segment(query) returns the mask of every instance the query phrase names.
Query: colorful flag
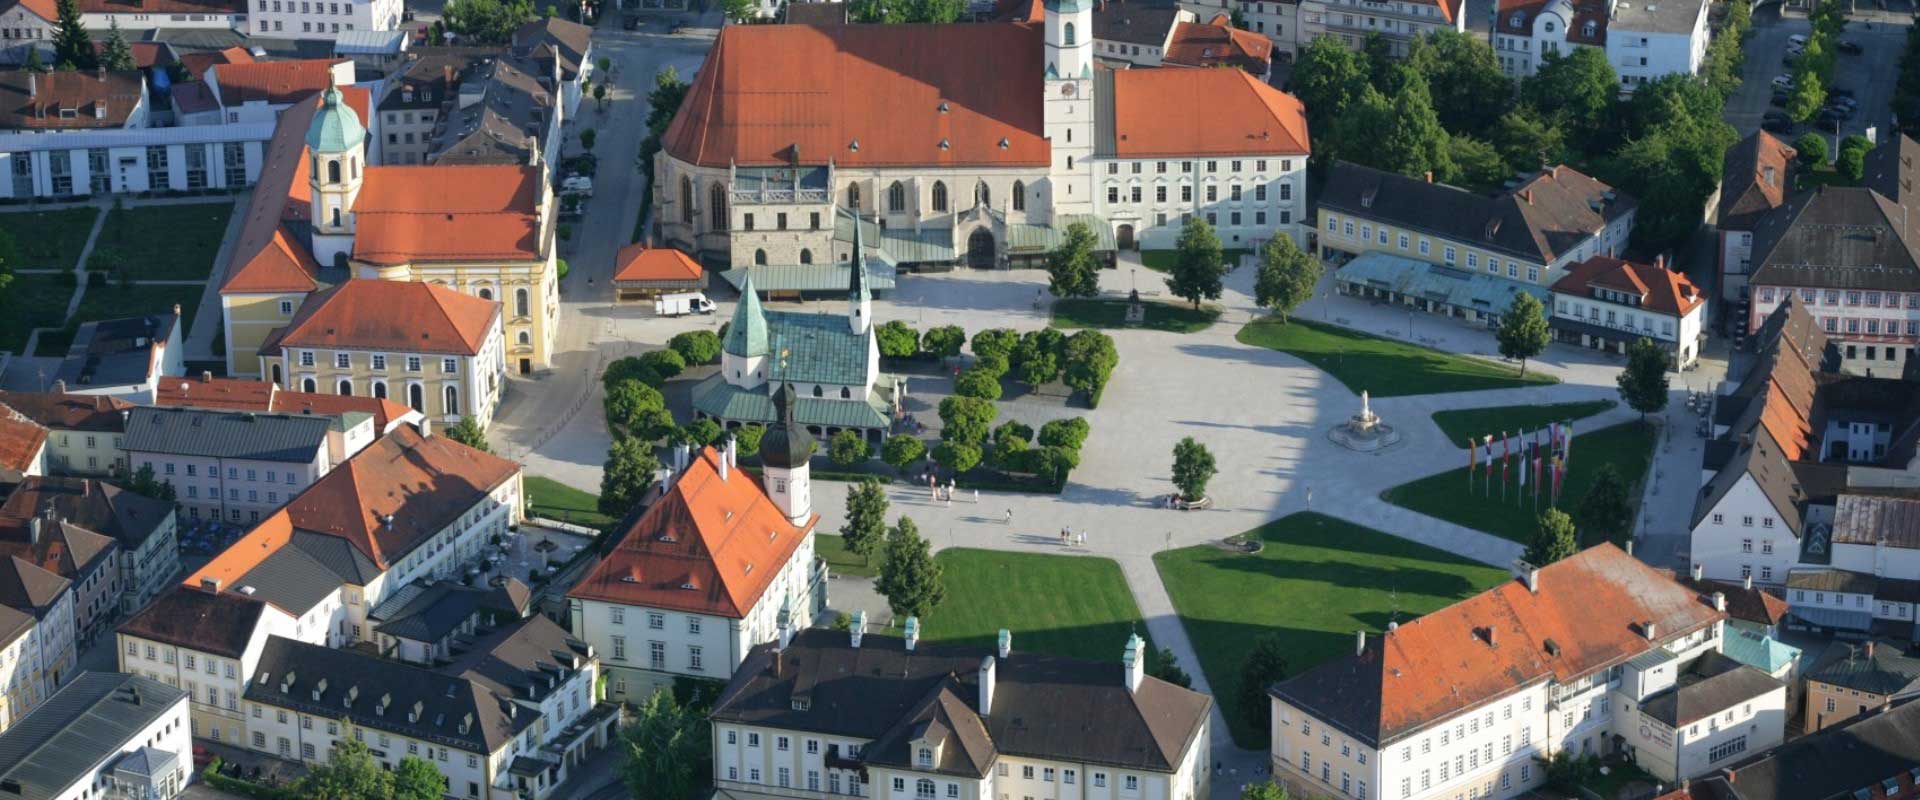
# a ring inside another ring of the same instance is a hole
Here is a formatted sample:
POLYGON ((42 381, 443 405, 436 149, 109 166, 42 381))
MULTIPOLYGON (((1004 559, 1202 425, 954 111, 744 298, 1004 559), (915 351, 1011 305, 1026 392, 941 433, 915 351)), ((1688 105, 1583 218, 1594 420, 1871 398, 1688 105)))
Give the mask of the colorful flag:
POLYGON ((1478 447, 1470 438, 1467 447, 1469 458, 1469 477, 1477 464, 1478 447))
POLYGON ((1533 467, 1536 477, 1533 493, 1537 504, 1538 495, 1540 490, 1540 485, 1545 482, 1546 477, 1541 471, 1541 450, 1536 446, 1533 456, 1533 467))
POLYGON ((1502 450, 1501 457, 1503 462, 1509 460, 1511 455, 1510 450, 1510 439, 1504 429, 1501 435, 1502 450))
POLYGON ((1562 433, 1564 437, 1564 441, 1561 448, 1562 460, 1570 460, 1570 452, 1573 435, 1571 425, 1571 421, 1562 426, 1562 433))
POLYGON ((1493 465, 1492 437, 1490 434, 1484 437, 1483 441, 1486 472, 1490 477, 1493 465))
POLYGON ((1560 457, 1555 457, 1553 464, 1553 481, 1551 497, 1551 502, 1557 505, 1558 497, 1561 489, 1564 472, 1564 460, 1560 457))
POLYGON ((1530 449, 1532 443, 1527 441, 1523 438, 1522 443, 1522 452, 1518 474, 1518 484, 1523 489, 1527 485, 1528 473, 1528 467, 1530 459, 1526 451, 1530 449))

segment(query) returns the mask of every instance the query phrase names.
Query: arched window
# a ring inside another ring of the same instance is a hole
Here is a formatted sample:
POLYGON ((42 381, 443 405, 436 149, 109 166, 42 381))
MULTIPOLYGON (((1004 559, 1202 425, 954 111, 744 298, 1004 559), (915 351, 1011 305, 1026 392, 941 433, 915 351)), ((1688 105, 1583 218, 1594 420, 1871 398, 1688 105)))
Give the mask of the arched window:
POLYGON ((341 180, 341 169, 340 162, 337 160, 328 160, 327 165, 328 181, 331 183, 339 183, 341 180))
POLYGON ((342 210, 336 207, 331 210, 331 225, 334 227, 339 227, 342 223, 342 210))
POLYGON ((1544 26, 1544 31, 1549 34, 1554 33, 1556 28, 1555 23, 1551 21, 1547 21, 1544 26))
POLYGON ((757 266, 766 266, 768 263, 768 258, 765 249, 756 249, 754 256, 754 264, 757 266))
POLYGON ((685 224, 692 224, 694 211, 693 206, 693 184, 689 177, 683 176, 680 182, 681 221, 685 224))
POLYGON ((850 399, 851 397, 850 387, 843 387, 840 391, 840 395, 842 399, 850 399))
POLYGON ((418 412, 424 413, 424 396, 423 387, 419 384, 410 384, 408 387, 408 403, 409 407, 418 412))
POLYGON ((977 204, 983 206, 991 206, 991 201, 990 190, 987 183, 982 179, 976 184, 975 199, 977 204))
POLYGON ((1584 36, 1590 38, 1596 36, 1597 24, 1594 20, 1588 20, 1583 23, 1582 32, 1584 36))
POLYGON ((371 387, 373 396, 380 399, 386 399, 388 396, 387 384, 383 381, 374 381, 371 387))
POLYGON ((919 779, 916 783, 916 797, 920 800, 929 800, 935 797, 935 786, 934 782, 928 779, 919 779))
POLYGON ((716 182, 713 186, 710 193, 710 229, 716 231, 723 231, 728 229, 729 221, 726 190, 722 184, 716 182))
POLYGON ((812 390, 812 395, 817 398, 824 396, 823 389, 820 385, 815 385, 812 390))
POLYGON ((313 393, 317 392, 317 384, 314 378, 309 377, 302 380, 302 391, 309 393, 313 393))
POLYGON ((1076 46, 1076 29, 1074 23, 1066 22, 1064 28, 1064 44, 1067 46, 1076 46))
POLYGON ((515 314, 520 317, 525 317, 530 315, 530 297, 527 288, 519 288, 515 290, 515 314))
POLYGON ((351 380, 343 379, 338 382, 337 393, 342 396, 351 396, 354 394, 353 389, 353 384, 351 380))
POLYGON ((858 183, 853 183, 848 185, 846 194, 847 202, 847 206, 851 209, 856 211, 861 208, 861 195, 858 183))
POLYGON ((889 211, 895 213, 905 212, 907 206, 905 185, 896 180, 888 189, 888 201, 889 211))
POLYGON ((799 256, 799 260, 801 264, 813 264, 813 258, 810 249, 803 248, 799 256))
POLYGON ((530 331, 523 331, 518 332, 517 341, 519 345, 530 345, 531 341, 530 331))
POLYGON ((447 385, 444 391, 444 413, 447 415, 457 415, 459 412, 459 394, 457 385, 447 385))
POLYGON ((1012 206, 1014 210, 1020 211, 1024 211, 1026 203, 1024 198, 1025 192, 1024 182, 1017 180, 1014 184, 1012 190, 1012 206))
POLYGON ((494 296, 491 288, 483 287, 478 290, 477 295, 484 300, 493 300, 494 296))
POLYGON ((947 189, 944 182, 936 181, 932 188, 932 209, 936 212, 944 212, 948 210, 948 198, 947 189))

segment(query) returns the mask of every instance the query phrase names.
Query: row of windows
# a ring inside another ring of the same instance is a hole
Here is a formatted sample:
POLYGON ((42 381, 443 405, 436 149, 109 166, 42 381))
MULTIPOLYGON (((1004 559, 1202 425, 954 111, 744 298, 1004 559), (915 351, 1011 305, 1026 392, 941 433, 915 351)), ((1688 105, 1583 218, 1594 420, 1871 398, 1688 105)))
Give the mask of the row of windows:
MULTIPOLYGON (((1871 308, 1899 308, 1903 303, 1908 310, 1920 310, 1920 292, 1911 293, 1852 290, 1801 288, 1797 290, 1801 303, 1812 306, 1838 306, 1843 305, 1853 307, 1865 306, 1871 308)), ((1759 287, 1759 302, 1768 303, 1787 299, 1795 290, 1771 287, 1759 287)))
MULTIPOLYGON (((1237 183, 1229 184, 1228 202, 1241 202, 1243 198, 1243 187, 1237 183)), ((1127 187, 1129 202, 1137 204, 1143 201, 1143 187, 1136 185, 1127 187)), ((1254 184, 1253 201, 1266 202, 1268 198, 1267 183, 1254 184)), ((1157 184, 1154 188, 1155 203, 1167 203, 1169 197, 1168 186, 1157 184)), ((1110 185, 1107 189, 1107 203, 1120 204, 1122 187, 1110 185)), ((1205 202, 1219 202, 1218 185, 1209 184, 1204 187, 1205 202)), ((1179 195, 1181 203, 1192 203, 1194 194, 1192 185, 1181 185, 1179 195)), ((1293 193, 1291 184, 1281 183, 1279 187, 1279 200, 1290 201, 1293 193)))
MULTIPOLYGON (((1902 321, 1895 319, 1863 319, 1847 317, 1844 324, 1845 332, 1850 334, 1885 335, 1901 335, 1902 321)), ((1842 328, 1841 318, 1829 316, 1819 318, 1824 331, 1828 333, 1839 333, 1842 328)), ((1906 321, 1904 325, 1905 336, 1920 336, 1920 319, 1906 321)))
MULTIPOLYGON (((649 612, 646 614, 647 628, 653 630, 663 630, 665 626, 665 614, 658 612, 649 612)), ((685 617, 687 634, 698 635, 702 633, 702 621, 700 617, 690 615, 685 617)), ((611 623, 617 625, 625 625, 625 607, 614 606, 609 609, 611 623)))
MULTIPOLYGON (((352 353, 344 351, 335 352, 332 362, 336 369, 350 369, 353 365, 352 353)), ((304 350, 297 353, 297 364, 301 367, 311 368, 317 365, 318 358, 315 351, 304 350)), ((403 359, 405 372, 421 372, 423 368, 423 357, 418 355, 405 355, 403 359)), ((389 359, 387 354, 374 353, 369 355, 369 367, 374 370, 388 370, 389 359)), ((457 357, 442 357, 440 363, 440 371, 444 374, 454 374, 458 372, 459 362, 457 357)))
MULTIPOLYGON (((658 640, 647 641, 648 649, 647 668, 655 670, 668 670, 666 660, 666 643, 658 640)), ((699 645, 688 645, 686 668, 691 671, 704 671, 704 648, 699 645)), ((612 636, 612 660, 625 663, 628 659, 626 636, 612 636)))
MULTIPOLYGON (((327 14, 332 15, 348 15, 352 13, 352 3, 322 2, 307 2, 303 0, 297 4, 299 13, 327 14)), ((258 0, 257 9, 261 12, 283 12, 294 13, 296 4, 291 0, 258 0)))
MULTIPOLYGON (((1167 174, 1170 164, 1177 163, 1181 173, 1193 173, 1196 162, 1190 160, 1177 162, 1161 161, 1154 162, 1154 174, 1167 174)), ((1145 161, 1133 161, 1128 163, 1128 173, 1133 174, 1143 174, 1145 161)), ((1203 161, 1205 173, 1217 173, 1220 161, 1216 160, 1203 161)), ((1267 159, 1256 159, 1253 163, 1255 172, 1266 172, 1269 163, 1267 159)), ((1116 175, 1120 173, 1121 162, 1107 162, 1107 175, 1116 175)), ((1292 159, 1279 159, 1281 173, 1292 172, 1292 159)), ((1237 173, 1242 171, 1243 160, 1229 160, 1230 172, 1237 173)))
MULTIPOLYGON (((1350 219, 1344 221, 1328 214, 1325 230, 1353 239, 1386 247, 1390 245, 1391 233, 1384 224, 1376 230, 1373 225, 1364 223, 1358 225, 1350 219)), ((1406 232, 1397 235, 1397 248, 1404 253, 1417 243, 1417 252, 1422 256, 1431 256, 1433 248, 1432 241, 1423 235, 1415 242, 1406 232)), ((1459 254, 1454 245, 1443 244, 1442 253, 1444 263, 1450 266, 1457 266, 1459 254)), ((1500 275, 1502 264, 1500 259, 1489 255, 1485 260, 1487 274, 1500 275)), ((1505 265, 1506 277, 1519 278, 1522 262, 1510 259, 1505 265)), ((1540 282, 1541 267, 1529 263, 1526 267, 1526 281, 1534 283, 1540 282)), ((1479 269, 1480 254, 1470 251, 1465 254, 1468 269, 1479 269)))

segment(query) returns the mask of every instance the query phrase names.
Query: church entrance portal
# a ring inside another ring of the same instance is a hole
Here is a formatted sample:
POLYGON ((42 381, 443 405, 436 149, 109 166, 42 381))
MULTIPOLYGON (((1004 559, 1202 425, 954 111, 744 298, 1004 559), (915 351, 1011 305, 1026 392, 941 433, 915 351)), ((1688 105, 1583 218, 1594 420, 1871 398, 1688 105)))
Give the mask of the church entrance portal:
POLYGON ((990 231, 983 228, 975 231, 969 236, 967 250, 967 262, 970 267, 988 269, 995 267, 996 255, 994 237, 990 231))
POLYGON ((1132 250, 1135 246, 1135 234, 1134 227, 1129 224, 1123 224, 1117 227, 1116 237, 1117 247, 1122 250, 1132 250))

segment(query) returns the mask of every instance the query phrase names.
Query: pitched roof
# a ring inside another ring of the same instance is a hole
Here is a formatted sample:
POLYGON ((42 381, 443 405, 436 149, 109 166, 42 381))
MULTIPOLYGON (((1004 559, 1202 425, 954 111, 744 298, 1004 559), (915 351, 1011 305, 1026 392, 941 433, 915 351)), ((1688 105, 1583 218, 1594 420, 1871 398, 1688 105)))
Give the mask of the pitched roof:
MULTIPOLYGON (((1180 6, 1173 2, 1112 0, 1095 4, 1093 15, 1093 38, 1098 41, 1143 45, 1159 48, 1166 46, 1185 13, 1180 6)), ((1042 17, 1035 17, 1032 21, 1038 22, 1042 17)))
POLYGON ((1751 231, 1762 215, 1783 204, 1786 200, 1796 153, 1794 149, 1765 131, 1757 131, 1728 149, 1724 160, 1723 179, 1716 223, 1721 230, 1751 231))
POLYGON ((187 53, 180 56, 180 62, 189 75, 197 81, 203 79, 206 71, 214 66, 224 64, 253 64, 255 60, 250 52, 244 48, 235 46, 220 49, 187 53))
POLYGON ((1172 42, 1163 58, 1163 64, 1196 67, 1228 66, 1243 69, 1254 75, 1263 75, 1268 71, 1274 43, 1263 35, 1235 28, 1228 24, 1202 23, 1182 23, 1175 28, 1172 42))
POLYGON ((145 99, 143 78, 139 72, 63 72, 33 73, 22 71, 0 72, 0 129, 56 130, 94 128, 119 128, 126 125, 135 109, 145 99))
POLYGON ((410 583, 395 591, 367 616, 376 633, 427 643, 438 642, 451 635, 482 610, 489 610, 488 599, 494 590, 470 587, 448 582, 442 582, 429 586, 418 583, 410 583))
POLYGON ((152 535, 176 513, 171 502, 147 497, 105 482, 87 478, 37 476, 25 479, 0 506, 0 522, 9 519, 25 520, 51 509, 59 518, 87 529, 116 539, 126 552, 137 552, 152 535))
POLYGON ((157 382, 155 389, 155 405, 235 411, 250 411, 281 414, 339 416, 349 413, 364 413, 373 416, 377 432, 385 433, 393 422, 417 413, 393 400, 368 396, 300 392, 280 389, 270 381, 204 376, 196 378, 167 379, 157 382))
POLYGON ((177 303, 172 313, 91 321, 81 323, 55 375, 57 383, 70 387, 92 387, 143 384, 159 375, 163 368, 165 348, 179 331, 180 314, 177 303))
POLYGON ((305 416, 212 411, 182 408, 138 407, 130 410, 124 444, 125 451, 296 463, 311 463, 325 446, 331 419, 305 416))
POLYGON ((1631 262, 1603 255, 1595 255, 1583 261, 1567 266, 1567 273, 1553 284, 1552 291, 1588 297, 1588 287, 1593 286, 1638 295, 1642 306, 1655 313, 1684 316, 1705 303, 1705 295, 1683 273, 1655 265, 1631 262))
POLYGON ((853 168, 893 165, 996 166, 1044 166, 1051 160, 1042 125, 1042 42, 1038 26, 995 23, 832 26, 748 25, 724 27, 665 135, 662 148, 675 159, 703 166, 788 165, 796 154, 808 163, 833 162, 853 168))
POLYGON ((1681 575, 1674 578, 1677 582, 1705 596, 1720 593, 1726 600, 1728 618, 1766 626, 1778 625, 1788 612, 1788 604, 1784 599, 1764 589, 1740 584, 1681 575))
POLYGON ((250 102, 260 102, 275 105, 292 103, 312 93, 322 91, 333 83, 333 66, 348 62, 343 59, 310 59, 256 62, 250 60, 211 65, 212 83, 217 85, 219 97, 224 106, 235 106, 250 102))
POLYGON ((1823 186, 1796 196, 1760 219, 1754 230, 1752 284, 1759 285, 1905 291, 1920 291, 1920 223, 1892 198, 1868 187, 1823 186))
POLYGON ((1750 477, 1779 515, 1786 529, 1798 536, 1801 529, 1803 506, 1808 497, 1792 464, 1781 446, 1765 427, 1754 428, 1749 439, 1740 441, 1726 464, 1708 480, 1694 509, 1690 527, 1698 527, 1743 477, 1750 477))
POLYGON ((124 410, 132 408, 133 404, 114 397, 60 392, 24 392, 0 390, 0 401, 20 414, 49 429, 104 432, 120 432, 124 430, 124 410))
POLYGON ((1452 715, 1540 681, 1569 682, 1689 634, 1725 616, 1697 594, 1610 544, 1602 544, 1537 570, 1537 592, 1515 579, 1415 620, 1369 642, 1362 652, 1320 665, 1270 689, 1275 696, 1373 746, 1380 747, 1452 715))
POLYGON ((1907 702, 1883 711, 1875 710, 1842 726, 1821 730, 1788 742, 1732 768, 1730 776, 1692 782, 1698 798, 1702 787, 1713 793, 1702 800, 1829 800, 1855 796, 1864 789, 1872 797, 1874 784, 1892 781, 1897 791, 1878 796, 1908 796, 1920 783, 1913 772, 1920 763, 1920 703, 1907 702))
POLYGON ((56 22, 58 17, 57 4, 56 0, 15 0, 0 6, 0 10, 10 10, 17 7, 32 13, 49 23, 56 22))
POLYGON ((759 479, 736 468, 723 480, 719 473, 721 453, 706 447, 659 500, 622 533, 617 545, 570 590, 568 598, 696 612, 738 619, 753 609, 817 522, 817 515, 800 526, 793 525, 768 497, 759 479))
POLYGON ((432 283, 370 279, 353 279, 307 296, 290 322, 266 339, 260 352, 278 354, 281 348, 351 349, 477 355, 486 344, 486 338, 500 315, 501 303, 469 295, 432 283))
POLYGON ((616 255, 614 281, 698 281, 704 277, 704 268, 681 250, 669 247, 649 247, 643 243, 634 243, 621 248, 616 255))
POLYGON ((109 672, 83 672, 0 735, 0 781, 8 785, 8 797, 24 800, 50 800, 75 794, 69 790, 76 785, 91 786, 96 770, 123 753, 123 748, 140 744, 139 737, 185 700, 184 691, 137 675, 109 672))
POLYGON ((0 558, 17 558, 73 582, 79 582, 98 568, 111 565, 111 552, 118 546, 115 539, 72 523, 43 517, 34 519, 0 519, 0 558))
POLYGON ((396 68, 397 74, 388 78, 386 90, 379 103, 379 109, 439 109, 442 104, 455 99, 459 84, 466 74, 487 59, 507 57, 507 49, 497 46, 465 47, 437 46, 412 47, 406 52, 404 65, 396 68))
POLYGON ((773 642, 752 649, 714 705, 713 720, 879 741, 862 751, 863 760, 894 758, 879 747, 917 734, 944 733, 968 755, 952 772, 967 773, 988 753, 1166 772, 1174 771, 1205 725, 1213 701, 1207 696, 1148 676, 1130 693, 1121 663, 1058 657, 1019 650, 1017 640, 1007 658, 994 658, 995 681, 990 713, 980 716, 978 674, 991 649, 920 642, 910 653, 899 638, 866 633, 859 648, 852 646, 847 632, 811 629, 798 632, 781 654, 776 673, 773 642), (984 728, 984 741, 973 729, 984 728))
POLYGON ((475 683, 500 696, 531 700, 542 700, 553 690, 587 666, 591 648, 542 614, 535 615, 512 622, 479 637, 438 670, 444 674, 457 676, 475 683))
POLYGON ((922 769, 918 764, 913 745, 917 740, 940 744, 940 761, 932 766, 933 772, 976 778, 985 777, 997 756, 997 751, 981 717, 961 696, 967 689, 951 674, 946 680, 937 682, 887 730, 862 749, 862 757, 867 763, 922 769))
MULTIPOLYGON (((308 246, 283 225, 291 214, 304 219, 308 200, 306 131, 321 102, 318 93, 281 111, 279 122, 263 156, 261 169, 237 239, 233 244, 220 289, 222 294, 308 292, 320 288, 316 278, 323 267, 315 261, 308 246)), ((341 91, 346 102, 365 118, 371 95, 363 88, 347 87, 341 91)))
POLYGON ((1603 183, 1564 165, 1542 170, 1518 185, 1490 196, 1346 162, 1335 162, 1319 199, 1321 207, 1343 213, 1382 220, 1456 241, 1519 255, 1546 265, 1601 231, 1607 223, 1634 210, 1638 202, 1603 183))
POLYGON ((266 606, 265 602, 233 591, 212 592, 195 586, 176 586, 166 591, 119 626, 118 632, 126 635, 180 646, 229 658, 241 658, 266 606))
POLYGON ((555 48, 559 51, 563 76, 567 80, 572 80, 580 69, 580 59, 590 50, 592 29, 586 25, 556 17, 541 17, 522 24, 513 34, 512 41, 516 54, 540 56, 543 45, 555 48))
POLYGON ((1310 144, 1302 103, 1241 69, 1141 69, 1099 72, 1095 78, 1095 96, 1110 100, 1097 108, 1095 153, 1122 158, 1283 155, 1307 156, 1310 144))
POLYGON ((1896 548, 1920 549, 1920 498, 1848 493, 1837 497, 1832 530, 1832 543, 1837 544, 1885 545, 1896 548))
POLYGON ((1714 651, 1708 651, 1679 668, 1674 686, 1641 700, 1640 710, 1671 728, 1684 727, 1737 705, 1786 687, 1783 683, 1767 674, 1714 651))
POLYGON ((1814 659, 1804 676, 1806 680, 1879 695, 1904 695, 1920 690, 1920 659, 1907 655, 1896 642, 1864 643, 1833 641, 1814 659))
POLYGON ((375 265, 448 260, 535 260, 543 255, 541 216, 548 194, 540 179, 542 168, 535 166, 469 165, 420 165, 367 167, 361 190, 354 203, 355 226, 353 258, 375 265))
POLYGON ((17 555, 0 555, 0 603, 43 620, 46 614, 72 584, 71 580, 53 571, 44 568, 17 555))
POLYGON ((11 473, 18 475, 26 472, 38 464, 48 437, 48 429, 33 421, 0 400, 0 475, 11 473))

